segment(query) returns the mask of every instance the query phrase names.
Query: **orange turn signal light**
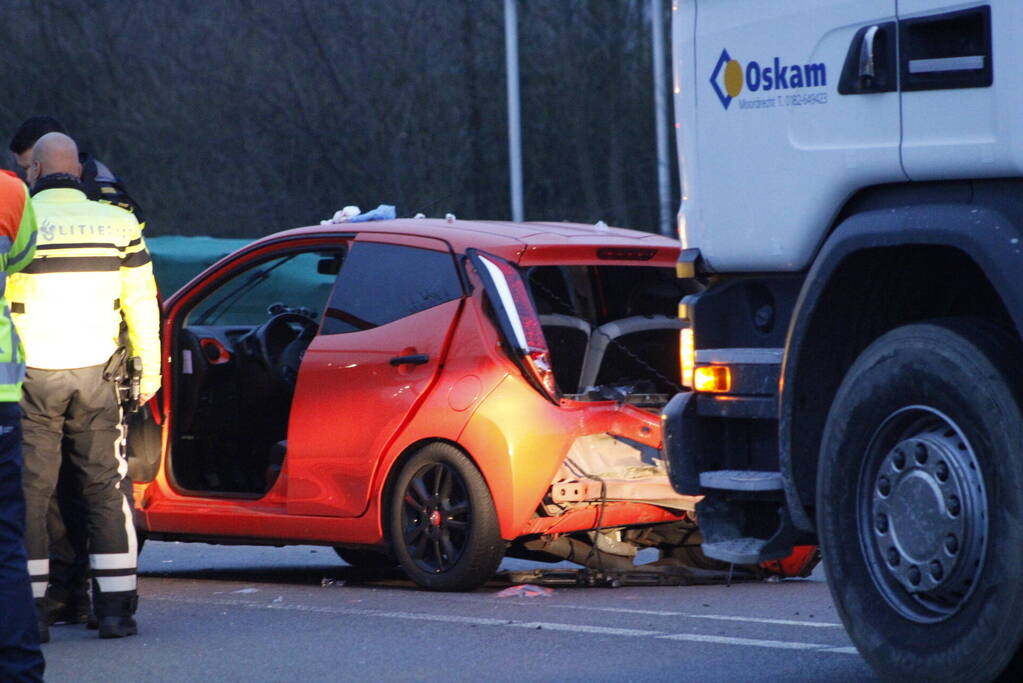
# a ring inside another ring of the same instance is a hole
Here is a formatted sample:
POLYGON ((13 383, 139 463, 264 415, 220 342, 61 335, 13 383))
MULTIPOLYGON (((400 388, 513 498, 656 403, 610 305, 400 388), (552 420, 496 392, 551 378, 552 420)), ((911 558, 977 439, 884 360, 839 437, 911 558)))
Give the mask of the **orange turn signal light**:
POLYGON ((730 370, 727 366, 717 365, 709 365, 695 368, 694 375, 693 387, 696 391, 709 392, 726 392, 730 390, 731 386, 731 381, 730 370))

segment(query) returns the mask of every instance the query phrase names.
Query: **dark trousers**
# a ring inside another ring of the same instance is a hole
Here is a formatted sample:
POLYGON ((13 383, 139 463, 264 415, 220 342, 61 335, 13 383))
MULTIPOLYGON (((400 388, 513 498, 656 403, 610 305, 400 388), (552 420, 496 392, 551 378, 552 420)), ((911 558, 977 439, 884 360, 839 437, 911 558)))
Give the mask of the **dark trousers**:
MULTIPOLYGON (((65 457, 60 469, 56 491, 48 510, 47 526, 50 542, 49 582, 47 596, 52 607, 76 605, 87 609, 89 602, 89 567, 87 513, 84 500, 75 479, 75 470, 65 457)), ((130 478, 126 477, 121 480, 120 487, 133 506, 133 492, 130 478)), ((70 450, 71 445, 66 438, 61 449, 66 453, 70 450)), ((126 456, 122 443, 121 453, 126 456)))
POLYGON ((22 492, 21 427, 21 411, 15 403, 0 403, 0 681, 42 681, 44 663, 38 640, 38 632, 26 564, 24 541, 25 506, 22 492))
POLYGON ((137 547, 130 502, 119 487, 128 469, 118 446, 121 417, 114 382, 102 380, 102 366, 67 370, 44 370, 28 368, 22 400, 24 439, 26 522, 26 542, 34 597, 43 598, 49 576, 47 514, 57 483, 62 460, 66 458, 84 502, 89 543, 89 558, 93 576, 93 601, 97 616, 131 613, 136 589, 135 578, 137 547), (61 442, 65 436, 70 447, 62 458, 61 442))
MULTIPOLYGON (((66 457, 60 469, 56 491, 48 510, 47 526, 50 542, 49 590, 47 595, 53 604, 88 606, 89 573, 87 511, 80 489, 77 485, 74 468, 66 457)), ((68 451, 70 446, 65 439, 64 452, 68 451)))

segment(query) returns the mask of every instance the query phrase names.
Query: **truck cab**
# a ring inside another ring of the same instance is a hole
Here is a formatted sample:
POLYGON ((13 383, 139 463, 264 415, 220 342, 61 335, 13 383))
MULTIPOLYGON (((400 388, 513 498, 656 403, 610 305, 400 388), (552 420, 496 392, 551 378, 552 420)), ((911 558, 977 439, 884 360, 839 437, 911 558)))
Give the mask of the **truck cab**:
POLYGON ((785 0, 780 2, 679 0, 673 5, 674 90, 683 203, 677 219, 683 247, 677 274, 700 283, 702 290, 682 300, 682 391, 664 409, 665 453, 677 491, 705 497, 697 508, 707 557, 743 564, 783 557, 796 545, 820 543, 836 607, 861 653, 882 676, 989 680, 1020 664, 1023 534, 1023 378, 1020 371, 1023 289, 1018 273, 1023 257, 1023 125, 1020 110, 1023 2, 922 0, 785 0))

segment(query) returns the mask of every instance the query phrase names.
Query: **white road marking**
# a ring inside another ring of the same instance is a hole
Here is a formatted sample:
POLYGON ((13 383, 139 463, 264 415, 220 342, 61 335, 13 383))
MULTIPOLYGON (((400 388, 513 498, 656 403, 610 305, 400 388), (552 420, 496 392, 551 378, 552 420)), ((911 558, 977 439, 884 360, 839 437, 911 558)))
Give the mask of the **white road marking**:
MULTIPOLYGON (((738 645, 779 649, 798 650, 835 651, 844 650, 844 648, 837 648, 832 645, 802 642, 769 640, 722 636, 698 634, 672 634, 656 636, 657 638, 662 639, 732 645, 738 645)), ((855 649, 851 648, 854 653, 855 649)))
POLYGON ((794 641, 782 641, 683 633, 670 634, 658 631, 551 622, 526 622, 506 619, 357 608, 280 603, 264 603, 214 598, 206 599, 146 596, 145 600, 163 601, 176 603, 272 610, 319 613, 353 616, 359 616, 484 626, 498 626, 518 628, 631 637, 648 637, 661 639, 754 647, 809 651, 825 653, 858 654, 854 648, 825 644, 794 641))
POLYGON ((530 629, 592 633, 596 634, 615 635, 635 637, 660 637, 663 632, 645 630, 607 627, 590 625, 544 622, 512 622, 506 624, 507 626, 530 629))
MULTIPOLYGON (((842 628, 841 623, 781 619, 693 613, 673 611, 649 610, 622 608, 582 606, 557 604, 548 604, 544 606, 560 609, 572 609, 576 610, 663 616, 743 622, 822 628, 842 628)), ((517 602, 508 604, 518 606, 533 606, 524 603, 517 602)))
POLYGON ((824 628, 840 628, 843 626, 839 623, 781 619, 748 617, 721 615, 715 615, 688 613, 684 613, 680 615, 686 618, 719 620, 793 626, 824 628))

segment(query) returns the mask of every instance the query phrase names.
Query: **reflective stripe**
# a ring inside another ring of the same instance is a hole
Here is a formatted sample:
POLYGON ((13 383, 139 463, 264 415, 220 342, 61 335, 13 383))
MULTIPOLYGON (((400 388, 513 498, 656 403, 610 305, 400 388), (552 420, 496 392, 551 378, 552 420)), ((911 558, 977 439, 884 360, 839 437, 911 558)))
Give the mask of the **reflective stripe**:
POLYGON ((43 576, 48 575, 49 571, 49 558, 43 559, 28 560, 28 571, 31 576, 43 576))
MULTIPOLYGON (((23 380, 25 367, 25 362, 0 362, 0 385, 13 385, 23 380)), ((12 325, 12 339, 17 349, 17 334, 15 329, 12 325)))
POLYGON ((48 581, 44 580, 42 581, 33 581, 31 584, 32 591, 32 595, 33 599, 40 599, 45 597, 46 590, 48 581))
POLYGON ((109 593, 135 591, 137 586, 136 577, 135 573, 128 576, 112 576, 108 577, 102 576, 95 576, 94 579, 98 584, 100 592, 105 593, 109 593))
POLYGON ((18 376, 18 383, 24 380, 25 362, 24 353, 22 347, 22 343, 16 326, 8 313, 8 319, 10 320, 12 352, 11 353, 12 362, 16 359, 17 364, 21 366, 18 376))
MULTIPOLYGON (((21 314, 26 313, 26 307, 24 303, 20 302, 10 302, 10 313, 21 314)), ((119 298, 113 300, 113 310, 120 310, 121 306, 121 302, 119 298)), ((5 282, 6 274, 2 274, 3 278, 0 282, 5 282)), ((0 296, 4 295, 0 284, 0 296)))
POLYGON ((121 264, 119 256, 46 256, 40 258, 36 258, 20 273, 29 274, 63 273, 74 272, 113 272, 118 270, 121 264))
MULTIPOLYGON (((37 236, 37 232, 33 230, 28 243, 22 251, 16 254, 8 254, 8 263, 16 263, 23 259, 28 252, 36 246, 37 236)), ((8 242, 6 248, 9 249, 12 245, 9 239, 5 238, 8 242)))
POLYGON ((90 554, 89 558, 91 567, 96 570, 131 569, 135 568, 136 562, 136 554, 131 552, 126 553, 114 553, 90 554))
POLYGON ((125 247, 119 247, 114 243, 83 242, 81 243, 66 243, 46 244, 38 245, 37 251, 56 250, 90 249, 103 248, 113 250, 123 250, 125 247))
POLYGON ((149 253, 146 249, 129 254, 123 258, 121 266, 125 267, 138 267, 151 262, 151 258, 149 253))

